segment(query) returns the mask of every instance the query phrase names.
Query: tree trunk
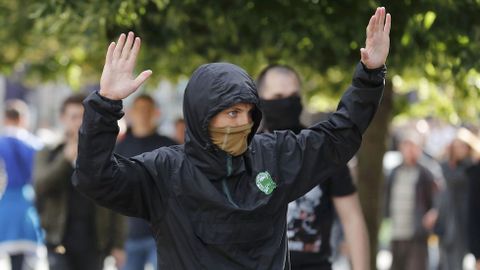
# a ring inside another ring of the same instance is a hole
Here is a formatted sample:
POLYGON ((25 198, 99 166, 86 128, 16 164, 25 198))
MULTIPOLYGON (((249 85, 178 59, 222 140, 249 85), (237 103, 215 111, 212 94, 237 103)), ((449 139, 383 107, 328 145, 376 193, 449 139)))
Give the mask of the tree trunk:
POLYGON ((382 101, 376 114, 370 126, 364 135, 362 145, 357 155, 358 161, 358 192, 365 217, 370 241, 371 269, 376 269, 376 256, 378 249, 378 234, 382 207, 383 203, 384 185, 384 179, 382 162, 384 154, 386 150, 386 144, 393 106, 392 103, 392 82, 387 80, 382 101))

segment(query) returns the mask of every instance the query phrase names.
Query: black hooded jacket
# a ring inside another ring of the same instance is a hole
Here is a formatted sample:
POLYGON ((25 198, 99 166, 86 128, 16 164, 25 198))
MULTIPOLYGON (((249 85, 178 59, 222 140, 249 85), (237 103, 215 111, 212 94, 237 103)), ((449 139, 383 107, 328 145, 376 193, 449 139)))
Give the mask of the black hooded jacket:
POLYGON ((109 100, 94 92, 84 101, 85 111, 79 139, 79 151, 73 181, 77 188, 99 204, 124 214, 146 219, 151 225, 157 245, 159 269, 289 269, 286 229, 287 204, 304 194, 329 176, 338 166, 346 163, 359 148, 362 135, 372 119, 380 101, 384 85, 385 68, 367 71, 360 62, 357 66, 352 84, 341 100, 337 111, 327 120, 302 131, 297 135, 288 131, 282 131, 271 134, 254 134, 262 118, 255 84, 245 71, 235 65, 224 63, 214 63, 201 66, 193 74, 187 86, 184 99, 184 115, 186 122, 186 144, 178 146, 164 147, 129 159, 113 154, 118 129, 117 122, 123 115, 121 101, 109 100), (249 138, 249 149, 240 157, 232 157, 217 148, 208 136, 208 123, 214 115, 229 106, 240 102, 251 103, 255 105, 252 115, 254 126, 249 138), (264 172, 268 172, 277 187, 270 193, 262 191, 257 184, 264 172))

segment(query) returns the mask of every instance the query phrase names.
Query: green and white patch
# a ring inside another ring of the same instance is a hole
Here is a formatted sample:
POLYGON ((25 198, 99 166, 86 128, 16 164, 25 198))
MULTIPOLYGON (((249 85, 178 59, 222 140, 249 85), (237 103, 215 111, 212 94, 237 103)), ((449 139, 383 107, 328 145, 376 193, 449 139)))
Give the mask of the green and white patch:
POLYGON ((277 186, 275 182, 273 180, 271 176, 268 172, 260 172, 256 177, 256 184, 259 189, 267 195, 271 194, 276 187, 277 186))

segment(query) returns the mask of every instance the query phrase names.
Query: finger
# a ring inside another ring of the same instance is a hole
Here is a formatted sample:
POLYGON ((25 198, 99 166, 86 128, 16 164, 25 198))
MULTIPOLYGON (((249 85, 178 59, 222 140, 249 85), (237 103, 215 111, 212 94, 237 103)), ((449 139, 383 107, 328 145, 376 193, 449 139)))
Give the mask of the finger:
POLYGON ((366 33, 367 33, 367 37, 372 34, 375 22, 374 23, 375 19, 375 17, 376 16, 372 15, 367 26, 366 33))
POLYGON ((137 57, 141 46, 141 39, 138 37, 136 37, 131 51, 129 56, 128 61, 132 63, 135 63, 137 57))
POLYGON ((115 47, 115 42, 111 42, 107 50, 105 62, 105 64, 107 64, 111 63, 113 55, 113 54, 115 47))
POLYGON ((375 14, 376 19, 375 22, 375 28, 377 28, 379 19, 380 17, 380 7, 377 7, 375 14))
POLYGON ((389 35, 391 27, 391 15, 388 13, 386 16, 386 20, 384 28, 384 32, 388 35, 389 35))
POLYGON ((379 10, 379 16, 377 22, 377 26, 378 28, 377 27, 378 30, 383 29, 384 24, 385 20, 385 9, 384 7, 380 7, 379 10))
POLYGON ((121 57, 121 58, 126 59, 127 59, 132 47, 133 42, 134 38, 134 36, 133 32, 129 32, 127 37, 126 42, 122 50, 121 57))
POLYGON ((119 38, 117 42, 117 46, 116 46, 113 54, 113 58, 112 61, 119 59, 121 55, 122 49, 124 45, 126 37, 127 36, 123 33, 122 33, 119 38))
POLYGON ((136 89, 142 85, 150 76, 152 73, 152 71, 150 70, 145 70, 135 78, 134 82, 135 88, 136 89))
POLYGON ((379 13, 379 8, 377 8, 375 14, 373 15, 372 26, 371 31, 374 32, 376 31, 378 23, 379 13))

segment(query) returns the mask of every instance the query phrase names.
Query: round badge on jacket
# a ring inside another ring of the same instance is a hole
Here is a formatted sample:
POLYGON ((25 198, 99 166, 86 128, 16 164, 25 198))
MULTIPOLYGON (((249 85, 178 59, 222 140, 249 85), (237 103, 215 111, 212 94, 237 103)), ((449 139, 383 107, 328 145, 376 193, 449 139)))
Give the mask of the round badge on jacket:
POLYGON ((265 171, 266 172, 260 172, 256 177, 256 184, 259 189, 267 195, 271 194, 276 187, 276 184, 269 173, 265 171))

